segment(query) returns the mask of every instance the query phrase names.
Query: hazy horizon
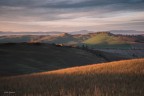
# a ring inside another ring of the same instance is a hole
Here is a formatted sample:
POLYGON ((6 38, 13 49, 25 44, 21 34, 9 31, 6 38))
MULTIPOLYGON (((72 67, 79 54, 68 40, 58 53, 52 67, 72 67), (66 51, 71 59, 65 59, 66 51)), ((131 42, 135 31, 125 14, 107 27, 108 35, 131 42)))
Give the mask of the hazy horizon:
POLYGON ((143 35, 144 33, 144 31, 130 30, 114 30, 102 31, 98 31, 84 30, 77 30, 75 31, 37 31, 25 32, 21 32, 7 31, 0 31, 0 36, 13 35, 58 35, 63 33, 67 33, 72 35, 79 34, 86 34, 90 33, 105 32, 109 32, 113 34, 129 35, 143 35))

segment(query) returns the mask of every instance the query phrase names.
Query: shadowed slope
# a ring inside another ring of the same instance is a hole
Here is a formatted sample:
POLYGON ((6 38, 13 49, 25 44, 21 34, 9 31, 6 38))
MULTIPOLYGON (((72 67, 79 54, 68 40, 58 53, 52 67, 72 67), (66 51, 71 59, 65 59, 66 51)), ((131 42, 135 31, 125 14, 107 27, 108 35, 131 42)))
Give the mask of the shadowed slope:
POLYGON ((106 62, 111 61, 126 59, 126 58, 113 54, 109 54, 105 52, 96 51, 85 49, 86 50, 79 48, 74 48, 70 46, 61 46, 52 44, 34 43, 6 43, 4 44, 0 44, 0 75, 10 75, 25 74, 39 72, 54 70, 60 69, 77 66, 81 66, 89 64, 106 62))
POLYGON ((73 48, 62 47, 54 45, 44 44, 18 44, 14 43, 12 44, 8 44, 0 45, 0 75, 12 75, 19 74, 32 73, 46 71, 60 69, 69 67, 80 66, 88 64, 95 63, 106 62, 106 60, 104 58, 96 56, 96 55, 81 49, 73 48))

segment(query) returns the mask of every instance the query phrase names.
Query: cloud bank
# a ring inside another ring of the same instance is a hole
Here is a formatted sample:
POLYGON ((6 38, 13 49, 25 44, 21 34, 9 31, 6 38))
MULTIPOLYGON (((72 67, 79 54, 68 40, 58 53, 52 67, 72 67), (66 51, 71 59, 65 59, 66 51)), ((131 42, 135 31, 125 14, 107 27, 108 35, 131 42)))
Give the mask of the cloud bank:
POLYGON ((144 0, 0 0, 0 30, 3 31, 52 31, 56 30, 61 31, 68 31, 81 30, 86 29, 95 31, 104 30, 112 30, 123 29, 140 30, 144 30, 144 0))

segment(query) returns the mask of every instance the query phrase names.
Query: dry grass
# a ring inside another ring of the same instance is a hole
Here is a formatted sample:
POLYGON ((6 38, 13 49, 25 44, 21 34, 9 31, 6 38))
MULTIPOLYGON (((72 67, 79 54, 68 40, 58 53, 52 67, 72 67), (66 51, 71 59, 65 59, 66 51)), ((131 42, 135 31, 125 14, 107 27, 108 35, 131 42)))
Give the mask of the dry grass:
POLYGON ((7 94, 3 94, 4 91, 13 91, 17 93, 10 95, 15 96, 143 96, 144 92, 144 59, 135 59, 133 60, 127 60, 115 62, 100 64, 86 66, 80 67, 69 68, 61 70, 46 72, 35 74, 18 76, 14 77, 1 78, 0 81, 0 91, 2 96, 7 96, 7 94))

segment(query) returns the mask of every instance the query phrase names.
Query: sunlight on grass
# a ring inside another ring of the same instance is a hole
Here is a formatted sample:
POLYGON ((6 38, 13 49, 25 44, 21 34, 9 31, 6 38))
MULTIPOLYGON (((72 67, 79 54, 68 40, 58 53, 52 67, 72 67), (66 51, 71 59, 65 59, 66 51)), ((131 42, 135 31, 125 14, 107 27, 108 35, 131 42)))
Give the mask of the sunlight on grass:
POLYGON ((143 84, 144 78, 144 59, 136 59, 132 60, 126 60, 114 62, 98 64, 95 64, 86 66, 69 68, 61 70, 46 72, 27 75, 16 76, 14 77, 9 77, 1 78, 0 81, 0 88, 1 92, 7 91, 12 91, 16 92, 15 94, 19 96, 143 96, 144 92, 144 82, 143 84))

